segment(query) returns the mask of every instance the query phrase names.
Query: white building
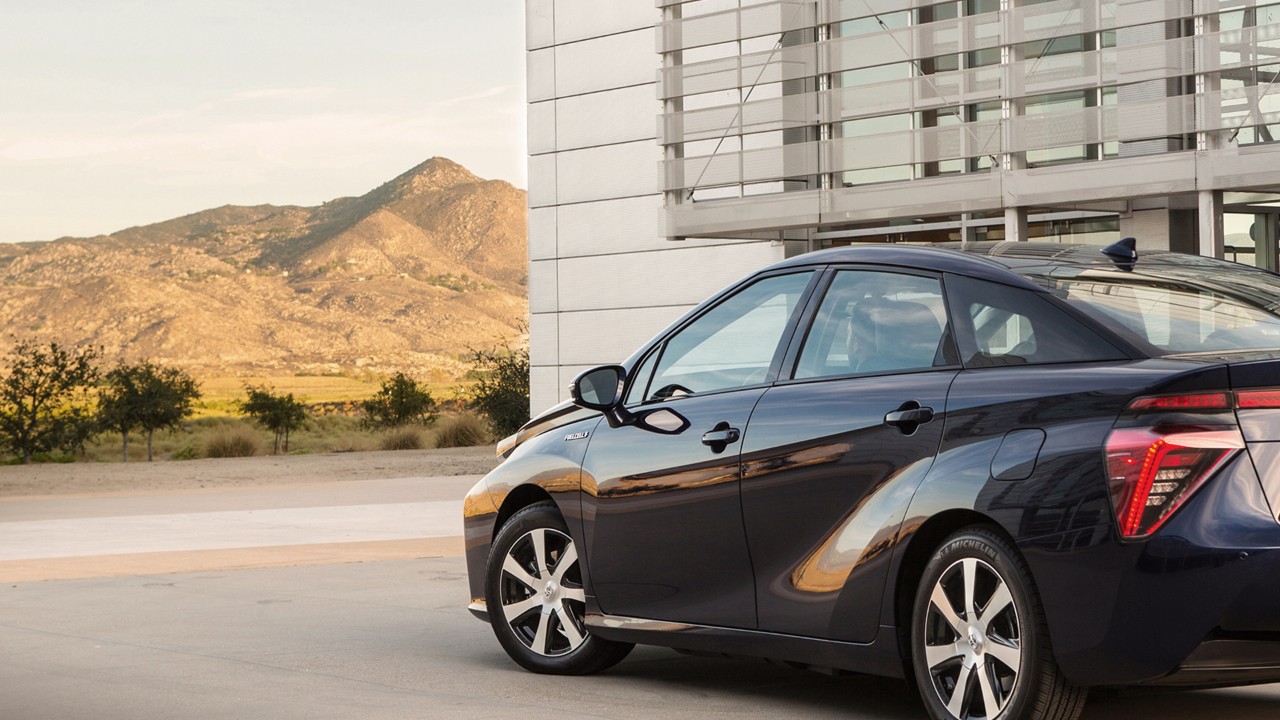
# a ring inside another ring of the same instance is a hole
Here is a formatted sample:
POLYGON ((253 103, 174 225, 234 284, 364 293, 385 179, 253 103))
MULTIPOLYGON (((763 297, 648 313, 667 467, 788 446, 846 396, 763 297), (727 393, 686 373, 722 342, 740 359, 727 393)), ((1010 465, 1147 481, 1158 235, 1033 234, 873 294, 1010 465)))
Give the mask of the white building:
POLYGON ((769 0, 527 0, 532 401, 535 412, 565 398, 568 380, 587 367, 622 360, 652 335, 715 290, 754 269, 793 254, 849 242, 936 242, 990 239, 1031 239, 1103 243, 1134 234, 1140 246, 1210 254, 1275 269, 1280 179, 1280 34, 1280 6, 1242 0, 769 0))

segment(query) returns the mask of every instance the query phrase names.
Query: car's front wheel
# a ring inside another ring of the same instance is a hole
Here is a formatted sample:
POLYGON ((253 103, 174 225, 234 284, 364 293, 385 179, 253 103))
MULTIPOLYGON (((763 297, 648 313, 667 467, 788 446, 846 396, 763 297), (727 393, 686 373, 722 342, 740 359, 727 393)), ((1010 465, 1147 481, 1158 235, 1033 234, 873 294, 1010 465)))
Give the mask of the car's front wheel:
POLYGON ((598 672, 619 663, 630 651, 633 645, 609 641, 592 636, 583 623, 585 597, 578 551, 561 516, 552 502, 543 502, 526 507, 514 514, 495 536, 488 562, 486 584, 486 599, 492 627, 502 647, 514 661, 532 672, 577 675, 598 672))
POLYGON ((947 538, 928 562, 916 595, 912 619, 911 652, 915 678, 930 715, 937 720, 1074 720, 1082 711, 1087 691, 1069 685, 1056 666, 1039 599, 1028 569, 1018 553, 999 535, 984 528, 969 528, 947 538))

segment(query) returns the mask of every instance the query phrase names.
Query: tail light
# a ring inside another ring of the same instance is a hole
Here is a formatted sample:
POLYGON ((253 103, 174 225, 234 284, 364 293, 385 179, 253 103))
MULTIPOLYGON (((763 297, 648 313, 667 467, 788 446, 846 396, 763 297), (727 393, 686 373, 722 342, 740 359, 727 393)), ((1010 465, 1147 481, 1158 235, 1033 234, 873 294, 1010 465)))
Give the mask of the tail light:
POLYGON ((1233 415, 1228 413, 1237 403, 1231 392, 1217 392, 1186 395, 1137 398, 1128 406, 1126 413, 1137 416, 1137 425, 1113 429, 1107 440, 1106 451, 1110 492, 1122 539, 1146 538, 1157 530, 1220 468, 1245 445, 1233 415), (1205 425, 1186 421, 1201 413, 1205 414, 1205 425), (1161 413, 1145 425, 1141 415, 1161 413), (1160 419, 1175 419, 1178 424, 1160 424, 1160 419))

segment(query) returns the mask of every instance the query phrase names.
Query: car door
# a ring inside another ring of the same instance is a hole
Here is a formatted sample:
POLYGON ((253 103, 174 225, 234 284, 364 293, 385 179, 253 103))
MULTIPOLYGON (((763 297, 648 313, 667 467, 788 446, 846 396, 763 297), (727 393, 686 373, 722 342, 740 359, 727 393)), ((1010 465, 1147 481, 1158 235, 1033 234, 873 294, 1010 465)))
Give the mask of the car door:
POLYGON ((749 548, 754 566, 760 630, 867 643, 875 637, 892 540, 916 486, 921 482, 939 446, 949 384, 959 371, 940 280, 936 276, 872 269, 834 269, 806 332, 795 334, 792 375, 764 393, 753 414, 743 444, 742 504, 749 548))
POLYGON ((770 275, 750 283, 691 320, 654 347, 630 378, 627 394, 631 412, 649 413, 650 424, 599 425, 590 441, 583 465, 583 518, 590 583, 601 610, 606 614, 745 628, 755 628, 755 591, 743 524, 739 485, 740 438, 753 409, 775 376, 815 270, 770 275), (666 417, 663 431, 653 428, 656 417, 666 417))

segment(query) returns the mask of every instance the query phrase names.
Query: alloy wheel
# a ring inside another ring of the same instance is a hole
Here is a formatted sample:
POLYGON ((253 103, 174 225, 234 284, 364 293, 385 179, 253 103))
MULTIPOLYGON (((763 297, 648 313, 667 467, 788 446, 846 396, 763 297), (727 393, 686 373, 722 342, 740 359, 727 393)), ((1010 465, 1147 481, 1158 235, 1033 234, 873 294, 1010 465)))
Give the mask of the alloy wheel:
POLYGON ((551 528, 535 528, 524 534, 512 544, 503 560, 499 589, 502 615, 515 636, 531 651, 544 657, 559 657, 577 650, 586 640, 587 632, 581 621, 586 607, 577 552, 572 540, 567 534, 551 528))
POLYGON ((966 557, 955 561, 939 576, 930 595, 924 629, 924 655, 932 688, 950 715, 958 720, 992 719, 1005 709, 1016 691, 1022 669, 1023 654, 1021 616, 1006 579, 990 564, 978 558, 966 557))

